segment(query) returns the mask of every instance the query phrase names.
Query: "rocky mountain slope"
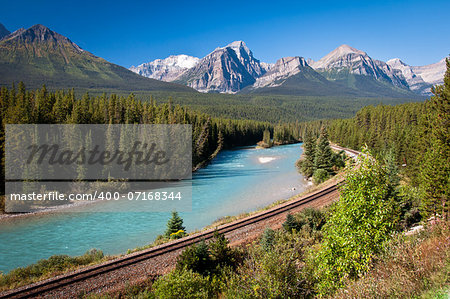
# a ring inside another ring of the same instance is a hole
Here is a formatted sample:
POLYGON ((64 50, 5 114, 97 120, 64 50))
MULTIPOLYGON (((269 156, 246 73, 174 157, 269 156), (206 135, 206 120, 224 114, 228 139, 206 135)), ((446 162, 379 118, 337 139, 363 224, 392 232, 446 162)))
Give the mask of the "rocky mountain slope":
POLYGON ((445 59, 443 59, 436 63, 428 65, 422 66, 410 66, 405 63, 398 58, 387 61, 387 64, 392 68, 400 71, 405 78, 408 84, 410 89, 417 93, 422 94, 427 96, 431 95, 430 88, 434 85, 443 83, 443 78, 446 70, 445 59))
MULTIPOLYGON (((349 95, 375 97, 418 97, 425 95, 429 85, 426 80, 418 78, 412 79, 398 67, 372 58, 365 52, 346 45, 340 46, 318 61, 306 60, 300 57, 287 57, 279 59, 275 64, 264 63, 255 58, 250 50, 243 41, 236 41, 226 46, 218 48, 200 60, 186 55, 171 56, 163 60, 157 60, 129 69, 144 76, 170 82, 177 82, 191 87, 202 92, 239 93, 270 93, 304 95, 349 95), (178 62, 181 59, 190 63, 178 62)), ((423 67, 413 67, 418 72, 441 83, 443 75, 441 64, 437 64, 423 67)))
POLYGON ((188 87, 146 78, 138 75, 120 66, 113 64, 82 49, 66 37, 53 31, 42 25, 35 25, 27 29, 22 28, 4 37, 0 42, 0 84, 9 86, 14 82, 22 81, 30 88, 41 87, 43 83, 52 88, 63 88, 92 89, 132 91, 146 90, 183 91, 194 91, 188 87))
POLYGON ((317 71, 328 79, 335 82, 356 90, 377 94, 384 96, 396 95, 398 96, 411 94, 408 84, 400 71, 392 68, 384 62, 373 59, 363 51, 351 47, 347 45, 342 45, 337 48, 316 62, 311 62, 311 66, 317 71))
POLYGON ((253 93, 274 94, 293 95, 297 94, 314 96, 345 95, 356 95, 357 93, 346 87, 331 82, 315 71, 308 65, 306 60, 302 57, 286 57, 280 59, 262 76, 256 79, 255 83, 241 91, 243 93, 253 93))
POLYGON ((200 60, 194 67, 189 69, 174 82, 185 84, 199 91, 204 92, 236 93, 245 87, 254 83, 256 78, 264 74, 266 70, 254 56, 243 41, 236 41, 224 47, 218 48, 200 60))

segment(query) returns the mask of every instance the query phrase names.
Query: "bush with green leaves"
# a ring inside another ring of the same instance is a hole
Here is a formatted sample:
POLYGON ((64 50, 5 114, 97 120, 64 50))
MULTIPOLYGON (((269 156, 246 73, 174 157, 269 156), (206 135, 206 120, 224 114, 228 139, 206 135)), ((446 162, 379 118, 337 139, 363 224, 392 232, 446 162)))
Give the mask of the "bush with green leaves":
POLYGON ((313 176, 313 180, 314 184, 318 185, 319 184, 327 180, 330 176, 329 172, 327 170, 323 169, 316 169, 314 172, 313 176))
POLYGON ((394 189, 389 180, 386 168, 376 160, 372 158, 367 150, 363 150, 363 155, 360 155, 357 166, 348 170, 345 180, 345 184, 340 188, 340 199, 331 209, 331 217, 322 229, 323 235, 323 242, 316 256, 316 265, 317 277, 319 277, 318 290, 321 295, 328 295, 341 286, 346 278, 355 279, 368 270, 375 255, 383 251, 385 242, 389 239, 397 221, 398 213, 395 202, 395 194, 394 189))
POLYGON ((420 205, 421 201, 424 197, 424 191, 420 188, 416 187, 412 187, 408 185, 404 185, 399 188, 398 195, 400 199, 399 206, 400 213, 400 217, 398 225, 398 230, 405 230, 418 223, 422 220, 422 216, 420 212, 420 205))
POLYGON ((287 232, 291 232, 294 230, 298 231, 299 229, 299 225, 296 220, 294 215, 289 213, 286 217, 286 219, 284 223, 282 225, 283 229, 287 232))
POLYGON ((209 275, 214 268, 212 260, 208 246, 204 240, 199 243, 191 246, 185 249, 179 257, 177 263, 176 269, 180 271, 183 270, 190 270, 203 275, 209 275))
POLYGON ((153 292, 156 298, 172 299, 187 298, 213 298, 214 292, 208 277, 206 277, 194 271, 185 269, 180 270, 174 270, 158 279, 152 286, 153 292))
POLYGON ((276 231, 271 250, 266 250, 261 246, 253 246, 249 247, 248 255, 241 266, 237 269, 237 273, 231 274, 226 288, 222 296, 225 298, 303 298, 313 295, 313 286, 311 282, 312 273, 305 266, 303 260, 306 249, 316 241, 301 232, 287 233, 283 231, 276 231))
POLYGON ((343 151, 337 152, 333 152, 332 155, 331 162, 332 160, 333 170, 336 171, 345 167, 346 163, 347 155, 346 157, 345 151, 341 150, 343 151))
POLYGON ((266 228, 263 233, 261 237, 260 244, 263 250, 268 251, 272 250, 273 247, 275 242, 275 232, 274 230, 270 228, 266 228))
POLYGON ((326 222, 327 214, 327 210, 325 209, 305 208, 300 212, 294 215, 290 214, 287 215, 286 220, 282 225, 282 226, 286 232, 299 231, 303 229, 307 229, 311 232, 320 231, 326 222))
POLYGON ((202 241, 189 247, 179 256, 176 267, 179 271, 184 269, 193 271, 203 275, 209 275, 213 273, 219 273, 222 268, 229 267, 234 268, 240 259, 237 252, 228 246, 228 241, 223 234, 221 234, 216 231, 212 240, 208 244, 204 241, 202 241))
POLYGON ((227 266, 231 267, 235 267, 237 263, 237 252, 228 246, 229 242, 224 235, 219 233, 215 231, 213 240, 208 244, 209 251, 215 268, 219 271, 217 268, 222 268, 227 266))

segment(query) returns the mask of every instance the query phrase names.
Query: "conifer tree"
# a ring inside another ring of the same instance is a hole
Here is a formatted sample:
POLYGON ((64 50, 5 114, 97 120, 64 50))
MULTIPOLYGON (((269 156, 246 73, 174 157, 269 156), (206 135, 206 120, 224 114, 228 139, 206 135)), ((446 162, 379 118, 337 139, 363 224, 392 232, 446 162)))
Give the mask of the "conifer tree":
POLYGON ((311 131, 307 131, 305 137, 303 147, 304 151, 303 152, 303 157, 300 164, 300 170, 303 175, 307 178, 309 178, 313 175, 315 168, 314 169, 315 163, 314 164, 315 159, 316 145, 316 141, 311 131))
POLYGON ((183 220, 178 214, 175 210, 174 212, 173 210, 171 220, 170 218, 167 224, 167 229, 165 235, 169 238, 171 234, 176 233, 181 230, 184 231, 185 231, 185 227, 183 225, 183 220))
POLYGON ((263 141, 265 145, 266 146, 270 147, 271 145, 271 139, 270 132, 267 128, 265 131, 264 129, 263 136, 263 141))
POLYGON ((444 79, 444 84, 431 89, 434 95, 427 104, 430 108, 430 116, 426 125, 426 130, 430 133, 428 145, 426 143, 426 151, 421 169, 422 186, 425 188, 426 196, 422 203, 422 213, 427 217, 432 215, 435 216, 440 215, 445 218, 449 217, 449 205, 448 200, 450 192, 450 59, 446 59, 447 69, 444 79))
POLYGON ((320 136, 318 140, 315 155, 315 159, 314 161, 315 169, 323 169, 329 173, 327 174, 332 174, 332 158, 333 154, 328 140, 328 135, 325 128, 323 128, 321 132, 320 136))

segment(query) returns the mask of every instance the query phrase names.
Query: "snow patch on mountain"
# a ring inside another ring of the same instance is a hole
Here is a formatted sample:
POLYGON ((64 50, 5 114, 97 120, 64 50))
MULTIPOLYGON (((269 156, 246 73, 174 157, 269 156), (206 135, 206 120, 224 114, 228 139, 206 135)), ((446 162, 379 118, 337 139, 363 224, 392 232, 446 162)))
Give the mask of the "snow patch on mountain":
POLYGON ((170 82, 175 80, 187 70, 193 68, 200 60, 199 58, 182 54, 183 55, 173 55, 168 57, 164 59, 157 59, 153 61, 136 66, 138 67, 133 66, 128 69, 138 74, 146 77, 164 81, 170 82))

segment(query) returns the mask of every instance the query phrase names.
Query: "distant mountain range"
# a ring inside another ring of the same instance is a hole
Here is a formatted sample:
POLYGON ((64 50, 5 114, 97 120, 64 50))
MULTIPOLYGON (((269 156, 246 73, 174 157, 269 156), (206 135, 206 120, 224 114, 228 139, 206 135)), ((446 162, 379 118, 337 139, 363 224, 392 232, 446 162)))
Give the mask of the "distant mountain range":
POLYGON ((27 29, 21 28, 11 33, 0 23, 0 85, 7 86, 23 80, 29 88, 39 87, 45 84, 52 88, 72 88, 103 91, 162 91, 232 93, 329 96, 376 97, 414 98, 429 95, 431 85, 442 84, 445 71, 445 59, 427 66, 408 66, 397 58, 385 62, 373 59, 364 52, 343 44, 318 61, 297 56, 280 58, 275 64, 264 63, 255 58, 252 52, 243 41, 236 41, 224 47, 217 48, 202 59, 186 55, 174 55, 164 59, 159 59, 128 69, 109 62, 82 49, 68 38, 51 30, 43 25, 35 25, 27 29))
POLYGON ((22 28, 10 33, 1 25, 0 34, 6 34, 0 41, 0 85, 10 86, 13 82, 17 83, 21 81, 25 82, 27 87, 34 88, 41 87, 43 83, 52 88, 64 88, 91 89, 107 91, 153 91, 157 90, 166 91, 173 91, 196 92, 192 89, 179 84, 165 82, 140 76, 123 67, 111 63, 84 50, 67 38, 42 25, 35 25, 27 29, 22 28))
POLYGON ((146 77, 184 84, 202 92, 287 94, 294 95, 322 95, 404 97, 430 95, 430 87, 436 84, 442 84, 445 71, 445 59, 431 65, 415 67, 406 65, 398 59, 394 59, 387 62, 373 59, 365 52, 343 44, 318 61, 306 60, 302 57, 287 57, 279 59, 275 64, 264 63, 255 58, 252 53, 243 41, 236 41, 226 46, 216 49, 202 59, 185 55, 171 56, 167 59, 152 61, 129 69, 146 77))

